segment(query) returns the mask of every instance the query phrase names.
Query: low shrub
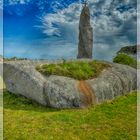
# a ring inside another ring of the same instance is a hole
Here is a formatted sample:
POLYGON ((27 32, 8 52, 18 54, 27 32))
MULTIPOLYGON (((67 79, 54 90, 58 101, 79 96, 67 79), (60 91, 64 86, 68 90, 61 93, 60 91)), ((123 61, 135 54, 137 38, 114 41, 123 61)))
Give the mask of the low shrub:
POLYGON ((113 60, 113 62, 122 64, 132 66, 130 67, 136 68, 137 66, 137 61, 135 59, 128 55, 127 54, 119 53, 113 60))

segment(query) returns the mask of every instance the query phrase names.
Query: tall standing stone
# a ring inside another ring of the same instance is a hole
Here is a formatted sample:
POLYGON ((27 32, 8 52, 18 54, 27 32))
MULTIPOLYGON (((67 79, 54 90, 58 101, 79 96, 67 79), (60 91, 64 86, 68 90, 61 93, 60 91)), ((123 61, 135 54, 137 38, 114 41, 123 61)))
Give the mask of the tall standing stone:
POLYGON ((78 50, 78 54, 77 58, 92 58, 93 41, 93 30, 90 24, 90 11, 87 5, 85 4, 83 8, 80 16, 79 31, 79 41, 78 50))

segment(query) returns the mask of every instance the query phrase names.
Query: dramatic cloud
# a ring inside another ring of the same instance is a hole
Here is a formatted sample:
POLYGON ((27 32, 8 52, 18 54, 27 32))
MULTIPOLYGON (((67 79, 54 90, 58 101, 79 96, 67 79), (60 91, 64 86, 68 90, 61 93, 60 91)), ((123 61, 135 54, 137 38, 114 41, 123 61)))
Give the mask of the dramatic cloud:
MULTIPOLYGON (((46 13, 54 13, 58 11, 60 9, 66 8, 67 7, 71 4, 76 1, 79 1, 77 0, 58 0, 60 1, 56 0, 51 1, 49 0, 4 0, 4 12, 8 14, 22 16, 26 14, 28 12, 33 9, 37 11, 39 15, 46 13), (18 14, 21 13, 23 14, 18 14)), ((0 2, 1 4, 1 0, 0 2)))
MULTIPOLYGON (((84 0, 52 0, 54 1, 46 0, 4 0, 4 11, 9 19, 10 22, 9 16, 10 14, 12 21, 5 29, 5 31, 11 38, 7 38, 7 42, 5 45, 5 52, 7 52, 7 56, 11 56, 16 55, 24 57, 37 58, 45 58, 49 59, 64 58, 76 58, 77 54, 78 40, 78 33, 79 35, 78 27, 80 14, 82 6, 80 2, 84 0), (27 24, 26 30, 21 32, 20 39, 17 41, 18 36, 15 35, 16 31, 20 33, 18 29, 26 26, 22 26, 27 24), (12 25, 15 27, 18 17, 20 16, 17 30, 11 26, 11 23, 15 23, 12 25), (22 42, 22 36, 28 39, 22 42), (36 24, 37 18, 40 22, 36 24), (18 47, 20 51, 16 52, 18 47), (12 32, 10 35, 7 33, 12 32), (32 12, 34 16, 32 18, 32 12), (35 19, 31 21, 30 19, 35 19), (35 34, 39 34, 38 36, 35 34), (32 37, 36 36, 36 38, 32 37), (21 46, 23 47, 20 49, 21 46)), ((94 41, 93 58, 99 59, 110 60, 115 56, 117 51, 122 47, 128 45, 136 44, 136 0, 88 0, 89 6, 91 13, 91 23, 94 30, 94 41)))
MULTIPOLYGON (((94 29, 94 57, 98 58, 99 59, 107 59, 111 60, 117 50, 126 45, 136 44, 136 1, 126 0, 122 1, 118 0, 114 1, 115 0, 110 0, 106 1, 102 0, 97 0, 94 2, 91 0, 89 0, 89 7, 91 11, 91 23, 94 29)), ((52 14, 47 14, 43 17, 42 22, 43 20, 43 32, 48 36, 57 36, 60 38, 67 40, 68 44, 70 41, 75 47, 78 41, 78 25, 80 13, 80 7, 79 3, 74 3, 69 6, 69 7, 52 14)))
MULTIPOLYGON (((4 6, 14 5, 19 4, 27 4, 33 1, 31 0, 3 0, 3 2, 4 6)), ((2 1, 2 0, 1 0, 1 1, 2 1)))
POLYGON ((2 9, 3 5, 3 0, 0 0, 0 9, 2 9))

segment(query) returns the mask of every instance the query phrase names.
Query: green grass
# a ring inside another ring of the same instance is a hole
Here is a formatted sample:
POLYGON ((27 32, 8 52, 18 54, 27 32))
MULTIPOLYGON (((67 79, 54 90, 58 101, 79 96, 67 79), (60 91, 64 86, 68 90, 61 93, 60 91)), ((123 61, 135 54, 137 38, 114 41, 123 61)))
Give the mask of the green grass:
POLYGON ((113 62, 122 64, 132 66, 130 67, 137 68, 137 61, 133 58, 126 54, 120 53, 113 59, 113 62))
POLYGON ((137 122, 136 117, 136 93, 132 93, 126 96, 120 97, 113 101, 109 101, 102 104, 98 105, 85 109, 70 109, 60 110, 43 107, 27 99, 22 97, 18 97, 9 93, 5 91, 4 94, 4 139, 7 140, 136 140, 136 126, 137 122))
POLYGON ((0 89, 0 140, 4 139, 3 138, 3 94, 2 96, 3 91, 4 90, 0 89))
POLYGON ((88 62, 84 61, 74 61, 68 62, 64 61, 63 63, 57 64, 48 64, 37 66, 36 69, 40 72, 46 75, 55 75, 71 77, 75 79, 82 80, 88 79, 91 78, 98 76, 103 69, 109 67, 109 65, 104 63, 98 62, 100 61, 92 61, 88 62))
POLYGON ((137 64, 137 69, 140 69, 140 61, 138 59, 137 64))
POLYGON ((3 80, 1 76, 0 77, 0 90, 3 89, 3 80))

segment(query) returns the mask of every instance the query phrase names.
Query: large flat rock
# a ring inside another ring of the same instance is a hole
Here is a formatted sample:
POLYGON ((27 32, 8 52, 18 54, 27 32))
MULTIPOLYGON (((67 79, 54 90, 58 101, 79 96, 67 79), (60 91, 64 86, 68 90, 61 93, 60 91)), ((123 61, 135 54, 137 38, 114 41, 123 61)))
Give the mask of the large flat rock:
MULTIPOLYGON (((53 75, 49 76, 45 76, 38 72, 34 67, 39 64, 52 63, 59 63, 62 61, 14 61, 12 62, 4 62, 4 80, 7 90, 13 93, 18 95, 22 95, 35 101, 42 105, 57 108, 81 108, 91 106, 89 105, 100 103, 104 101, 113 99, 117 96, 125 95, 126 94, 133 90, 136 90, 137 84, 136 85, 137 80, 136 69, 124 65, 106 62, 103 63, 108 63, 112 66, 102 71, 102 73, 97 78, 81 81, 66 77, 53 75)), ((77 59, 73 61, 78 61, 77 59)), ((84 61, 89 61, 88 59, 84 61)))

